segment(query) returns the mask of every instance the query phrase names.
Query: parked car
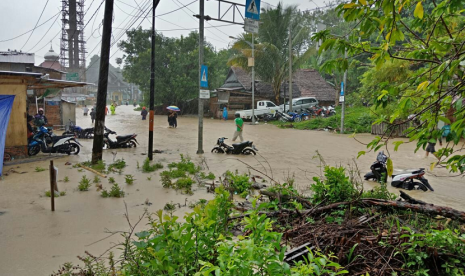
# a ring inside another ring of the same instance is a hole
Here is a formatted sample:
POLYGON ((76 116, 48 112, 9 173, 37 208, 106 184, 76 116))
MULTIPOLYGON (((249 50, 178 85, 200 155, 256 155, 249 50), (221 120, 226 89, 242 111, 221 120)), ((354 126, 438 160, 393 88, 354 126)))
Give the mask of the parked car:
MULTIPOLYGON (((312 107, 318 105, 319 103, 317 99, 313 97, 300 97, 302 98, 298 98, 292 99, 292 110, 295 112, 300 112, 312 107)), ((289 102, 285 102, 287 103, 284 105, 280 105, 281 110, 288 111, 289 111, 289 102)))
MULTIPOLYGON (((256 117, 262 115, 266 114, 273 113, 280 110, 280 107, 270 101, 258 101, 257 103, 257 107, 254 111, 254 114, 256 117)), ((251 120, 252 116, 252 109, 248 110, 239 110, 234 113, 239 114, 242 119, 244 119, 251 120)))

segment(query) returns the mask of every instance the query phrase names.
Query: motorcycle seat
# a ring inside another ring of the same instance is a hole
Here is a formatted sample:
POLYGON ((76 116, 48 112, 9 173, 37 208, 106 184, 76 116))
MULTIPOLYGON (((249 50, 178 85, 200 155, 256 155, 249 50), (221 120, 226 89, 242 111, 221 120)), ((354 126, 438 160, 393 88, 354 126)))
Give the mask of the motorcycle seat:
POLYGON ((420 173, 420 172, 424 171, 424 168, 420 168, 420 169, 412 171, 411 173, 414 174, 420 173))
POLYGON ((232 146, 237 147, 245 144, 249 144, 251 142, 248 141, 246 141, 244 142, 232 144, 232 146))
POLYGON ((128 139, 132 137, 134 135, 132 134, 128 135, 115 136, 117 137, 115 138, 119 141, 128 139))

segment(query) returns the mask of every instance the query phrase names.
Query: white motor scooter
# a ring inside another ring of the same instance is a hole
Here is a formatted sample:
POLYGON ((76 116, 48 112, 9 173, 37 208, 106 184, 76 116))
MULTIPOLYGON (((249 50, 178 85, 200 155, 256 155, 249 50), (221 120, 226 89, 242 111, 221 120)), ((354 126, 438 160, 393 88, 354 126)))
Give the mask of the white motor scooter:
MULTIPOLYGON (((410 190, 420 190, 427 191, 429 190, 434 191, 428 181, 424 176, 425 174, 425 168, 421 168, 416 170, 405 172, 400 173, 392 176, 392 180, 391 184, 393 187, 405 189, 410 190)), ((387 175, 387 171, 386 166, 387 157, 382 150, 381 152, 378 153, 377 160, 370 167, 371 171, 364 175, 365 180, 372 179, 381 182, 383 177, 387 175)))

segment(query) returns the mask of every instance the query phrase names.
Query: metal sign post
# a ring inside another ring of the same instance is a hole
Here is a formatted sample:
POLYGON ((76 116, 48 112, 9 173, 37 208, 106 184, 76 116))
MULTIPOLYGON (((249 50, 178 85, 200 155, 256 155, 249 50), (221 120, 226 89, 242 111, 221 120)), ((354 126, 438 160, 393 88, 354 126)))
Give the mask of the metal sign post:
POLYGON ((251 45, 252 49, 252 61, 250 66, 252 67, 252 106, 251 104, 252 112, 252 124, 255 125, 255 116, 254 112, 255 108, 255 101, 254 97, 255 89, 255 72, 254 67, 255 69, 254 40, 254 34, 258 34, 259 27, 260 11, 260 0, 246 0, 245 13, 245 19, 244 23, 245 23, 244 27, 245 31, 252 34, 252 41, 251 45))

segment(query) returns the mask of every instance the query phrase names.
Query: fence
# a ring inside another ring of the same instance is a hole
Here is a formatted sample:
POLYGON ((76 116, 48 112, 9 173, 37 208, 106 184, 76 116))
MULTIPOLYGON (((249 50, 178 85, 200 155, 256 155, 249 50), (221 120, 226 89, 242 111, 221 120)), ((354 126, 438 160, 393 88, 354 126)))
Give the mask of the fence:
POLYGON ((372 125, 371 130, 371 134, 378 135, 385 135, 393 137, 406 137, 407 131, 411 124, 410 122, 408 122, 398 125, 392 125, 385 123, 378 124, 374 125, 372 125), (388 132, 385 131, 388 130, 388 132))

